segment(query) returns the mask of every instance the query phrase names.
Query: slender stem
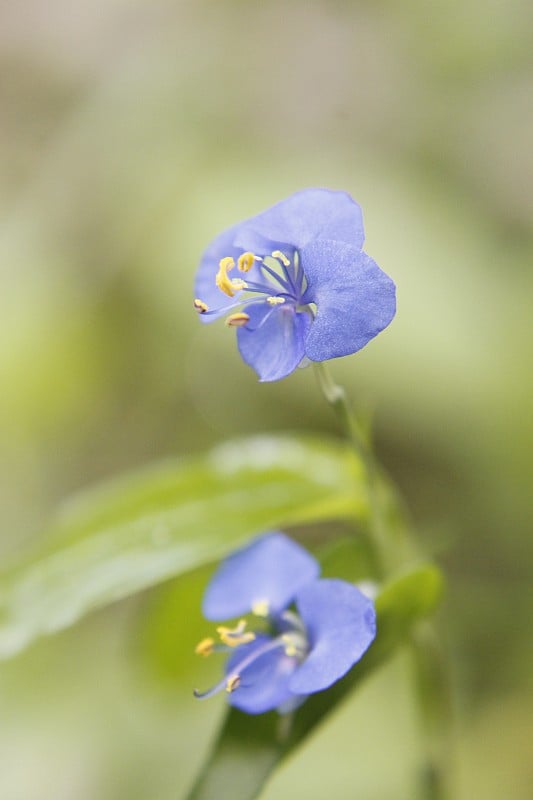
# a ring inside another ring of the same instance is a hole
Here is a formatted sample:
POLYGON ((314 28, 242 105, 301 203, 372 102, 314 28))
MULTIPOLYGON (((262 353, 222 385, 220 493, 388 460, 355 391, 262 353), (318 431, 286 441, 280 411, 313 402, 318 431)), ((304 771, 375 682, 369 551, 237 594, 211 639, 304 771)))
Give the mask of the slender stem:
POLYGON ((375 466, 374 458, 367 438, 351 409, 347 395, 343 387, 335 383, 325 362, 314 362, 314 368, 319 386, 327 402, 333 407, 346 431, 357 454, 367 467, 371 465, 373 470, 375 466))
POLYGON ((412 637, 412 652, 418 700, 420 709, 425 753, 425 764, 422 775, 423 797, 427 800, 447 800, 451 795, 451 788, 449 782, 451 755, 451 743, 452 713, 451 690, 446 660, 442 652, 441 644, 436 635, 434 626, 427 623, 420 626, 412 637))
POLYGON ((376 461, 367 435, 352 411, 344 388, 335 383, 326 363, 317 361, 314 365, 319 386, 325 398, 335 411, 357 457, 365 470, 365 487, 367 492, 369 509, 367 533, 374 556, 375 568, 378 578, 383 579, 392 571, 398 559, 396 544, 393 548, 387 530, 384 507, 386 500, 384 495, 390 493, 384 476, 381 472, 376 461))
MULTIPOLYGON (((409 534, 404 509, 399 497, 376 461, 369 439, 351 409, 345 390, 335 383, 326 364, 322 362, 314 365, 319 386, 325 398, 335 411, 355 451, 365 470, 369 507, 367 534, 374 557, 377 576, 384 580, 408 562, 418 557, 416 544, 409 534)), ((448 776, 450 713, 449 690, 446 667, 431 625, 425 624, 411 640, 415 670, 415 685, 421 713, 425 747, 425 763, 421 783, 424 800, 445 800, 449 798, 448 776)))

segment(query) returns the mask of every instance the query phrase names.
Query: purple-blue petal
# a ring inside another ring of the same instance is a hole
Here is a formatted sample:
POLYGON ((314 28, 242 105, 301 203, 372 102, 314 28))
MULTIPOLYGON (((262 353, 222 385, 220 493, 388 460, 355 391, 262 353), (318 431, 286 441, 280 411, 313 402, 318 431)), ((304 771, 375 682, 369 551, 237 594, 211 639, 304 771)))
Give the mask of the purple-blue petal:
MULTIPOLYGON (((289 682, 297 666, 297 660, 286 655, 283 647, 279 647, 260 656, 240 673, 240 686, 228 696, 230 704, 249 714, 259 714, 275 709, 285 704, 294 697, 289 688, 289 682)), ((232 673, 243 659, 262 647, 270 637, 259 635, 252 643, 242 646, 231 656, 226 665, 226 675, 232 673)))
POLYGON ((261 254, 277 248, 283 250, 283 245, 288 245, 291 253, 294 248, 299 249, 314 240, 324 238, 350 243, 361 249, 364 239, 364 233, 361 210, 358 204, 345 192, 316 188, 312 188, 297 192, 265 211, 241 224, 235 238, 235 244, 245 249, 261 254))
POLYGON ((320 569, 318 562, 302 547, 281 532, 271 532, 254 539, 250 544, 232 554, 221 563, 208 586, 204 596, 202 609, 205 617, 210 620, 221 621, 247 614, 255 603, 267 601, 271 615, 276 615, 290 604, 299 590, 318 576, 320 569))
POLYGON ((292 304, 271 306, 264 301, 246 306, 246 313, 250 315, 250 320, 245 327, 239 328, 237 334, 239 350, 244 361, 255 370, 262 382, 276 381, 285 377, 295 370, 305 355, 305 341, 312 322, 311 316, 307 313, 297 312, 292 304))
POLYGON ((354 247, 343 243, 322 240, 313 242, 303 249, 300 254, 308 285, 303 301, 316 303, 317 315, 306 341, 305 351, 308 358, 314 361, 322 361, 356 352, 362 348, 391 322, 396 311, 395 286, 393 282, 368 255, 354 247))
POLYGON ((290 689, 297 694, 310 694, 327 688, 344 676, 361 657, 375 638, 376 626, 375 610, 372 601, 351 584, 338 579, 323 579, 304 586, 297 595, 296 602, 299 612, 306 627, 311 649, 305 661, 298 667, 290 681, 290 689))

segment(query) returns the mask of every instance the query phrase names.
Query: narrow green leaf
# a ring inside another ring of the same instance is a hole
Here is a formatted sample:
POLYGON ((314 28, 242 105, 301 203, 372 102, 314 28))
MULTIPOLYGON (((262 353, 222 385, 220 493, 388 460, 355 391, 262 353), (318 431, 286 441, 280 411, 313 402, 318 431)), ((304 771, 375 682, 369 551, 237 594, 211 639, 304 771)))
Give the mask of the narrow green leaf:
POLYGON ((366 509, 360 485, 360 467, 341 442, 288 437, 257 437, 223 445, 202 457, 160 464, 82 495, 63 510, 39 551, 0 575, 0 658, 15 654, 38 636, 66 628, 88 612, 218 558, 257 532, 292 524, 365 515, 366 509))
POLYGON ((417 622, 432 612, 440 598, 442 590, 442 576, 434 565, 424 565, 386 585, 376 600, 378 634, 375 641, 365 656, 346 676, 327 691, 312 695, 292 717, 280 717, 276 712, 255 716, 249 716, 235 709, 229 709, 209 762, 186 800, 252 800, 257 797, 268 778, 284 757, 296 748, 318 724, 371 672, 393 654, 396 649, 407 639, 417 622))

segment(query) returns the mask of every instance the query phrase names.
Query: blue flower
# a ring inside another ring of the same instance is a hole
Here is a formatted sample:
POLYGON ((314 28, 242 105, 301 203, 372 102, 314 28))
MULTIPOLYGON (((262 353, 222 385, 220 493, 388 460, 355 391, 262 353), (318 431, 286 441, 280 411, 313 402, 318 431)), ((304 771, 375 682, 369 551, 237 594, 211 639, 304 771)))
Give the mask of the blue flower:
POLYGON ((197 697, 209 697, 223 690, 227 691, 230 704, 250 714, 257 714, 276 709, 281 713, 294 709, 310 694, 326 689, 345 675, 362 656, 375 637, 375 612, 372 602, 353 585, 338 579, 319 579, 319 564, 306 550, 278 531, 260 537, 227 558, 217 570, 204 596, 203 611, 207 619, 217 622, 250 613, 259 618, 260 630, 249 630, 243 618, 233 628, 222 625, 217 628, 220 644, 212 638, 203 639, 196 648, 197 654, 208 655, 215 651, 230 652, 223 680, 207 692, 195 692, 197 697))
POLYGON ((203 322, 211 322, 231 312, 225 323, 237 329, 238 347, 245 362, 254 368, 261 381, 274 381, 286 377, 306 358, 318 362, 354 353, 361 349, 390 323, 395 313, 395 287, 393 282, 362 249, 364 237, 361 209, 348 194, 324 189, 308 189, 296 193, 266 211, 227 230, 214 239, 203 255, 196 277, 194 305, 203 322), (230 278, 229 273, 236 268, 239 277, 230 278))

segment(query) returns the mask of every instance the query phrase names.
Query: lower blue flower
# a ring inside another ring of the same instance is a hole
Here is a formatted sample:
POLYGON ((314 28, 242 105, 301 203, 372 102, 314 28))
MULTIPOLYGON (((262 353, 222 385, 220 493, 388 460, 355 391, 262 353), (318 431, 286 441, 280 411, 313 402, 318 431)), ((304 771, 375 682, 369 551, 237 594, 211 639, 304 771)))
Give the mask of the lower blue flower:
POLYGON ((210 619, 218 619, 217 608, 239 608, 238 614, 251 611, 266 621, 268 629, 258 632, 248 630, 244 619, 233 628, 219 626, 220 644, 212 639, 203 639, 196 651, 205 655, 215 651, 231 652, 225 668, 225 676, 215 687, 204 693, 195 692, 197 697, 209 697, 223 690, 227 692, 230 704, 252 715, 276 709, 282 713, 294 709, 310 694, 326 689, 344 676, 361 657, 373 641, 376 632, 375 611, 372 601, 353 585, 339 579, 319 579, 317 562, 306 551, 283 534, 274 532, 258 538, 223 562, 209 585, 204 603, 210 619))

